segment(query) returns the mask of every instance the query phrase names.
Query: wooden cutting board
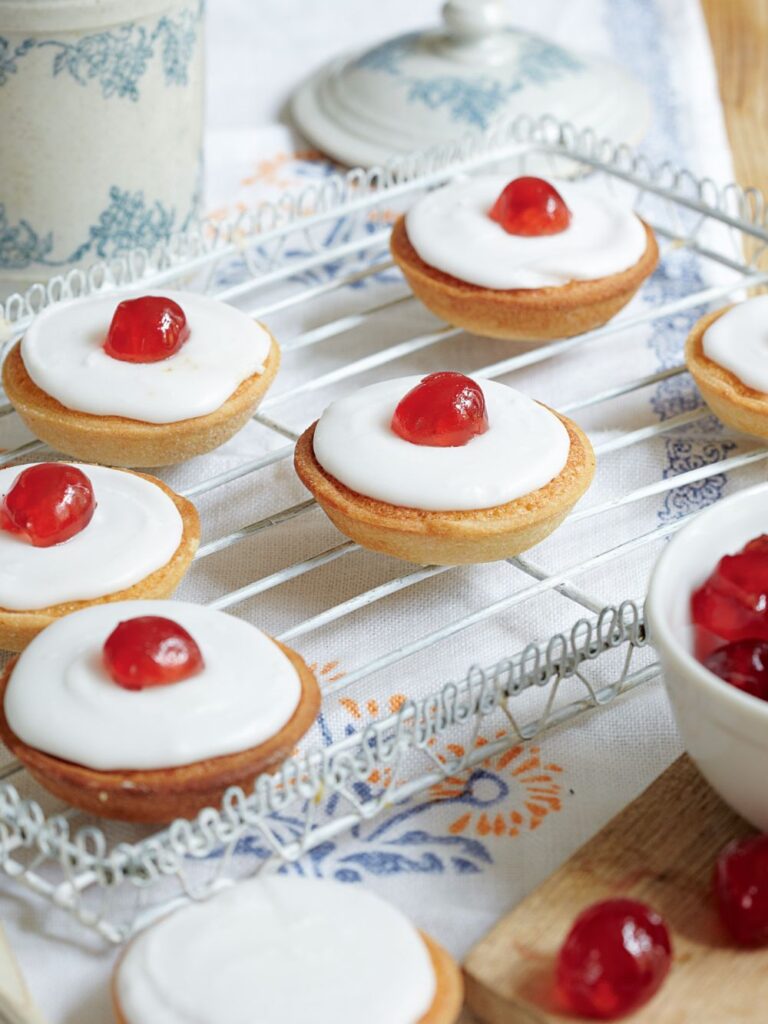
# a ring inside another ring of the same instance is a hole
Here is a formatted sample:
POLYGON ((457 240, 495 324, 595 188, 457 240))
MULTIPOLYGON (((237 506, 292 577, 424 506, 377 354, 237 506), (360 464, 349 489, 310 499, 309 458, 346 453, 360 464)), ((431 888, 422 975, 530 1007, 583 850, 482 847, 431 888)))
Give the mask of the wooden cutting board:
POLYGON ((554 957, 574 918, 585 906, 608 897, 627 896, 648 902, 662 913, 671 929, 674 957, 672 969, 656 998, 628 1019, 634 1024, 764 1024, 768 1019, 768 949, 754 951, 731 948, 720 928, 710 895, 712 868, 718 852, 731 839, 751 833, 751 827, 729 810, 707 785, 687 757, 681 758, 554 874, 508 914, 472 949, 465 962, 468 1008, 484 1024, 562 1024, 575 1018, 557 1012, 551 996, 554 957))

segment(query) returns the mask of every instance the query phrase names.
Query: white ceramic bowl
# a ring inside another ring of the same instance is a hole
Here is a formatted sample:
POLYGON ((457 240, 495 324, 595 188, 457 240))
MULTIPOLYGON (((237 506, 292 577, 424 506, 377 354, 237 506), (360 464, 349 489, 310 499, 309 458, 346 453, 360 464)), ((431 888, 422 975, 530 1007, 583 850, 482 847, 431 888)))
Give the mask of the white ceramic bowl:
POLYGON ((672 538, 653 570, 646 608, 650 638, 660 655, 665 683, 684 745, 707 780, 728 804, 759 829, 768 832, 768 703, 735 689, 711 673, 693 656, 693 629, 690 616, 690 595, 710 574, 722 555, 739 551, 748 540, 768 531, 768 484, 761 484, 725 499, 704 512, 672 538))

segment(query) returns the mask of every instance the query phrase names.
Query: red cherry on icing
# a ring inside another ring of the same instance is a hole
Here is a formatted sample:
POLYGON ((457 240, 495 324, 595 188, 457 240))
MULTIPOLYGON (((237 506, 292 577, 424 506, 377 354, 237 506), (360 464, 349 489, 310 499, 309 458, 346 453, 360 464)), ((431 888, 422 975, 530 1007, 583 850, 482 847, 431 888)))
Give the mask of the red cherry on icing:
POLYGON ((545 180, 530 175, 513 179, 500 194, 489 213, 490 218, 495 221, 509 234, 524 236, 536 236, 558 234, 567 229, 571 221, 571 213, 559 192, 545 180))
POLYGON ((768 642, 757 640, 743 640, 720 647, 703 659, 704 665, 717 676, 733 686, 763 700, 768 700, 768 642))
POLYGON ((667 926, 659 914, 645 904, 629 899, 613 899, 591 905, 577 917, 558 955, 556 973, 557 994, 569 1011, 579 1016, 603 1020, 614 1020, 629 1014, 649 1000, 661 985, 669 969, 671 960, 671 944, 667 926))
POLYGON ((489 427, 484 395, 479 385, 469 377, 457 372, 437 372, 427 376, 401 399, 395 410, 391 422, 391 429, 402 438, 414 444, 441 447, 454 447, 466 445, 474 436, 485 433, 489 427))
POLYGON ((150 615, 138 617, 120 622, 107 639, 103 648, 103 658, 106 669, 116 683, 126 689, 135 690, 174 683, 187 679, 201 671, 204 663, 199 647, 191 635, 177 623, 168 618, 150 615))
POLYGON ((713 882, 716 902, 721 920, 734 940, 741 946, 760 946, 768 944, 768 835, 758 835, 739 841, 732 842, 721 851, 715 866, 713 882))
POLYGON ((147 296, 120 302, 115 310, 104 345, 104 351, 110 356, 118 360, 137 363, 149 363, 163 360, 177 353, 189 337, 190 332, 184 312, 176 302, 167 298, 152 296, 147 296))
POLYGON ((85 528, 92 519, 96 506, 92 485, 86 474, 76 467, 60 463, 42 463, 27 468, 17 476, 8 492, 4 495, 0 509, 0 528, 23 537, 35 547, 48 547, 67 541, 85 528))

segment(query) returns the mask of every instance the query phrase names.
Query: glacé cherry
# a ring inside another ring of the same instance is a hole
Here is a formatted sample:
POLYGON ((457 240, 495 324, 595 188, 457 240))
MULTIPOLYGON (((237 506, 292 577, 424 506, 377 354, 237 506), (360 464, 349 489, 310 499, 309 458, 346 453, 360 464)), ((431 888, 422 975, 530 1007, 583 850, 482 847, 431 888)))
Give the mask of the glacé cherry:
POLYGON ((26 468, 17 476, 8 492, 3 496, 0 508, 0 528, 20 536, 36 547, 48 547, 65 542, 83 530, 92 519, 96 506, 92 484, 84 472, 76 467, 61 463, 42 463, 26 468))
POLYGON ((760 640, 743 640, 733 643, 724 645, 711 652, 702 660, 705 666, 716 675, 733 686, 763 700, 768 700, 768 642, 760 640))
POLYGON ((523 176, 510 181, 498 197, 489 213, 490 218, 498 223, 507 233, 522 236, 541 236, 561 233, 569 227, 571 220, 571 213, 561 195, 549 182, 537 177, 523 176))
POLYGON ((728 641, 747 639, 768 639, 768 540, 768 536, 762 535, 750 541, 738 554, 723 556, 706 582, 692 595, 692 612, 695 623, 728 641))
POLYGON ((200 672, 204 666, 202 654, 195 640, 184 628, 174 621, 165 617, 148 615, 121 621, 107 639, 103 648, 104 665, 114 682, 126 689, 135 690, 180 682, 200 672))
POLYGON ((740 945, 754 947, 768 944, 768 835, 763 834, 730 843, 721 852, 716 862, 713 879, 716 902, 721 920, 734 940, 740 945))
POLYGON ((768 639, 768 536, 762 535, 751 540, 739 553, 724 556, 704 583, 691 596, 691 611, 695 632, 695 654, 708 668, 723 679, 757 696, 766 693, 765 669, 768 639))
POLYGON ((160 296, 145 296, 120 302, 115 310, 104 345, 104 351, 110 356, 118 360, 137 363, 149 363, 163 360, 177 353, 189 337, 190 331, 183 309, 174 301, 160 296))
POLYGON ((667 926, 659 914, 645 904, 629 899, 611 899, 591 905, 577 917, 558 955, 556 973, 557 995, 570 1012, 593 1019, 614 1020, 632 1012, 649 1000, 659 988, 667 974, 671 963, 671 943, 667 926))
POLYGON ((433 373, 427 376, 401 399, 394 412, 391 423, 392 430, 402 438, 414 444, 438 447, 456 447, 465 445, 475 436, 485 433, 489 426, 484 395, 479 385, 469 377, 457 372, 446 371, 433 373))

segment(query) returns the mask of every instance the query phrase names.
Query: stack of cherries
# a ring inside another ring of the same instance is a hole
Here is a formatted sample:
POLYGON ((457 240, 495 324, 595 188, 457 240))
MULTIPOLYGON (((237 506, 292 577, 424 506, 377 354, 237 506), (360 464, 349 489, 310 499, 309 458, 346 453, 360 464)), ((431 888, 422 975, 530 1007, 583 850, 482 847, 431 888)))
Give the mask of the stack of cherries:
POLYGON ((692 620, 695 628, 695 655, 709 670, 729 684, 762 700, 768 700, 768 534, 752 539, 738 554, 724 556, 704 584, 693 593, 691 601, 692 620))

